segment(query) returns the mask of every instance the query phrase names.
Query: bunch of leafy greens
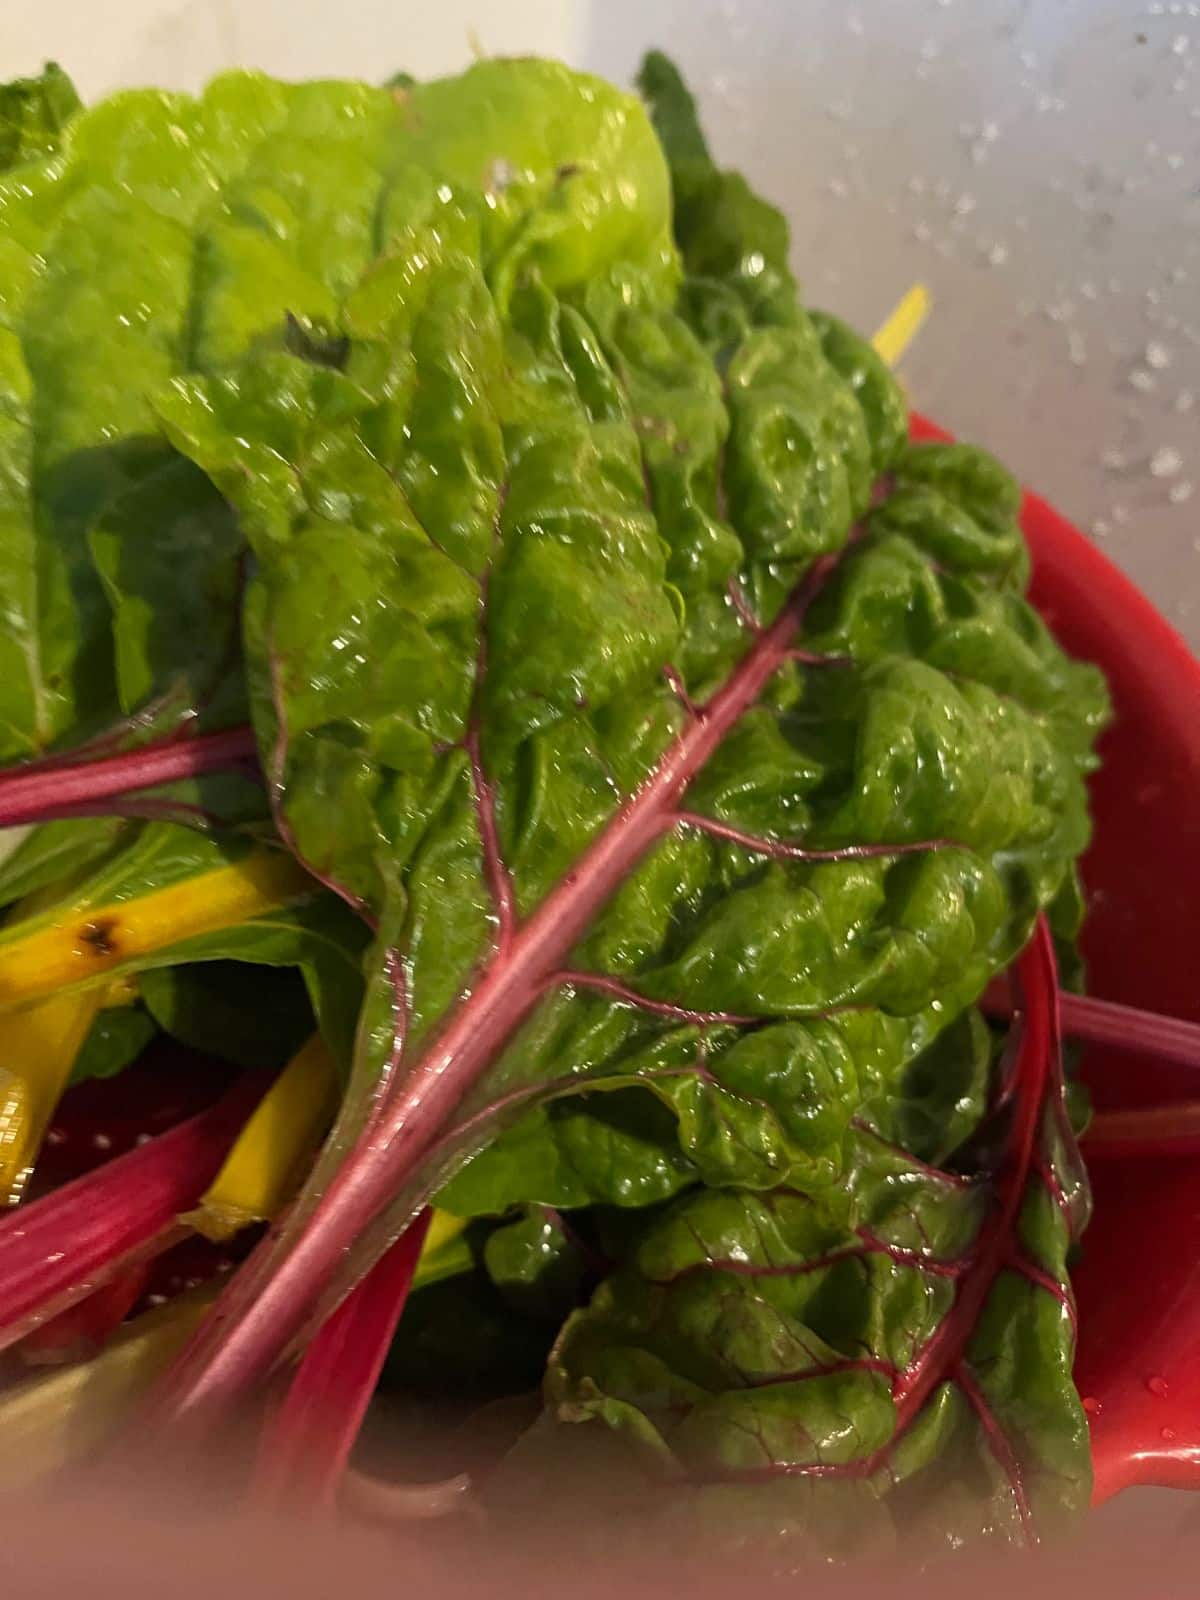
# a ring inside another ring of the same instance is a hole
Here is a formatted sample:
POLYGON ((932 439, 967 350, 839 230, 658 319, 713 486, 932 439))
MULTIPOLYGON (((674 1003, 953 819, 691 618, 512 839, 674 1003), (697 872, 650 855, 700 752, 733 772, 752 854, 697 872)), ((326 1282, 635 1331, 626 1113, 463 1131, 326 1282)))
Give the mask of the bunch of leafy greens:
MULTIPOLYGON (((1068 943, 1079 917, 1074 864, 1088 837, 1084 781, 1107 703, 1095 670, 1066 660, 1027 603, 1016 484, 988 455, 961 445, 909 445, 904 398, 867 343, 798 300, 783 218, 738 177, 715 168, 675 69, 649 57, 638 100, 547 61, 490 61, 433 84, 281 83, 252 73, 220 77, 200 96, 126 93, 76 116, 58 75, 7 91, 0 199, 0 736, 9 760, 108 736, 135 745, 184 715, 221 728, 250 708, 268 793, 233 805, 212 777, 156 797, 169 817, 44 822, 0 867, 5 896, 51 896, 0 930, 0 959, 38 916, 61 920, 258 852, 291 852, 312 875, 250 921, 131 956, 148 1021, 241 1059, 286 1055, 310 1021, 296 991, 250 989, 227 963, 265 962, 301 971, 318 1022, 339 1043, 361 996, 361 927, 373 930, 349 1098, 318 1183, 340 1166, 362 1180, 302 1199, 290 1230, 249 1266, 267 1311, 249 1331, 233 1316, 222 1350, 243 1386, 263 1375, 353 1246, 359 1268, 427 1201, 480 1222, 471 1272, 419 1291, 392 1356, 391 1381, 446 1388, 526 1385, 549 1353, 537 1450, 570 1459, 606 1433, 709 1526, 769 1526, 804 1544, 840 1547, 858 1527, 1023 1540, 1088 1500, 1087 1432, 1070 1376, 1074 1332, 1066 1262, 1088 1205, 1047 1037, 1002 1056, 973 1002, 1021 954, 1031 984, 1054 975, 1042 914, 1068 943)), ((114 1071, 132 1047, 92 1038, 84 1057, 114 1071)), ((207 1374, 198 1354, 180 1380, 202 1398, 207 1374)))

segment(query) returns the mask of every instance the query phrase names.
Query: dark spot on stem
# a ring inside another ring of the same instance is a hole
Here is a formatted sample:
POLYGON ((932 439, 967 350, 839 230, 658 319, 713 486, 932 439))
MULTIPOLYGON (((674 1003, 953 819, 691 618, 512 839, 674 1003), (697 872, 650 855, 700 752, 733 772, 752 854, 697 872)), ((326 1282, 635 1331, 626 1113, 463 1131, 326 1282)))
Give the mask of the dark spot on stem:
POLYGON ((81 944, 86 951, 100 957, 111 957, 119 951, 119 943, 116 937, 118 923, 114 918, 105 918, 89 921, 82 926, 79 937, 81 944))

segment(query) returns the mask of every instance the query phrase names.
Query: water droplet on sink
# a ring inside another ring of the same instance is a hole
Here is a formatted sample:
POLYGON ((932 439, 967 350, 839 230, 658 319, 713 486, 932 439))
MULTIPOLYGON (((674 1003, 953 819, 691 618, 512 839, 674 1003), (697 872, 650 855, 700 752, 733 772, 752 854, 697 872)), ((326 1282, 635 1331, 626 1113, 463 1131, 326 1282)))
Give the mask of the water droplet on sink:
POLYGON ((1164 370, 1170 366, 1173 358, 1171 349, 1160 341, 1152 341, 1146 345, 1145 360, 1148 367, 1157 370, 1164 370))
POLYGON ((1175 1430, 1169 1427, 1163 1427, 1160 1431, 1160 1437, 1165 1442, 1171 1442, 1175 1440, 1177 1436, 1175 1430))
POLYGON ((1144 369, 1138 368, 1130 372, 1128 380, 1130 386, 1141 393, 1149 393, 1155 388, 1155 380, 1152 374, 1144 369))
POLYGON ((1154 1374, 1147 1377, 1145 1381, 1145 1386, 1149 1393, 1158 1398, 1164 1398, 1169 1390, 1166 1380, 1160 1375, 1154 1374))
POLYGON ((1163 478, 1174 476, 1179 472, 1183 464, 1182 457, 1177 449, 1171 446, 1163 446, 1156 449, 1150 460, 1149 467, 1150 472, 1154 477, 1163 478))
POLYGON ((1192 496, 1195 486, 1189 481, 1183 480, 1171 487, 1168 494, 1168 498, 1171 503, 1177 505, 1186 503, 1192 496))

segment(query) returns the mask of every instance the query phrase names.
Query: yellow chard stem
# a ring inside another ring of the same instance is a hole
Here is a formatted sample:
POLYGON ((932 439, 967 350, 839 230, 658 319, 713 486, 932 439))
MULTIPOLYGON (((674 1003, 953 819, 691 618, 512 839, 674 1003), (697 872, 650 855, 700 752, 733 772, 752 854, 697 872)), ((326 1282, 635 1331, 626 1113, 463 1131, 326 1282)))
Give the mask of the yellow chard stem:
POLYGON ((0 946, 0 1011, 31 1003, 64 989, 90 985, 110 972, 130 965, 167 947, 242 923, 313 893, 313 879, 285 852, 262 849, 234 862, 127 901, 83 908, 68 906, 46 923, 0 946))
MULTIPOLYGON (((305 1044, 271 1087, 247 1123, 222 1168, 195 1210, 180 1219, 210 1240, 223 1242, 251 1223, 275 1218, 297 1190, 314 1150, 335 1112, 339 1087, 336 1066, 321 1038, 315 1036, 305 1044)), ((419 1286, 470 1267, 473 1259, 460 1241, 467 1220, 435 1210, 425 1240, 414 1283, 419 1286)))
POLYGON ((73 1065, 103 1000, 102 989, 62 994, 0 1019, 0 1205, 16 1203, 21 1197, 50 1121, 70 1077, 73 1065))
POLYGON ((901 359, 917 335, 929 314, 931 303, 928 291, 924 285, 916 284, 908 291, 877 331, 872 340, 874 348, 883 361, 894 367, 901 359))
POLYGON ((336 1108, 338 1085, 337 1069, 323 1041, 316 1035, 306 1043, 272 1085, 244 1127, 220 1171, 195 1210, 182 1219, 212 1241, 224 1241, 251 1223, 274 1218, 291 1197, 336 1108))

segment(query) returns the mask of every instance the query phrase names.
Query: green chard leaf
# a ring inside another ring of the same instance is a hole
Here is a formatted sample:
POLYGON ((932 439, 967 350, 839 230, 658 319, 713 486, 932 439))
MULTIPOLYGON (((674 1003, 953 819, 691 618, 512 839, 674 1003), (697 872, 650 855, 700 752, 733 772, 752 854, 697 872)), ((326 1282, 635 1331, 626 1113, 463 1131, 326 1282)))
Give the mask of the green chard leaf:
POLYGON ((139 825, 116 816, 54 821, 27 828, 4 830, 0 837, 9 847, 0 862, 0 905, 6 906, 44 889, 73 881, 76 876, 93 868, 112 850, 128 842, 138 830, 139 825))
MULTIPOLYGON (((21 755, 174 691, 232 708, 244 683, 279 835, 313 877, 272 911, 163 946, 128 970, 185 969, 149 982, 155 1016, 197 1018, 196 962, 250 961, 301 969, 321 1028, 344 1046, 363 991, 359 910, 374 933, 346 1106, 304 1197, 252 1268, 262 1318, 224 1325, 240 1383, 265 1374, 326 1289, 343 1285, 432 1197, 460 1215, 504 1219, 470 1288, 509 1366, 511 1319, 579 1277, 544 1229, 548 1208, 627 1216, 633 1253, 561 1337, 550 1380, 558 1418, 608 1424, 666 1472, 740 1494, 742 1472, 782 1473, 810 1507, 835 1487, 806 1481, 826 1463, 853 1501, 889 1502, 961 1470, 1002 1534, 1085 1497, 1063 1262, 1083 1209, 1056 1086, 1022 1055, 1026 1097, 1006 1112, 988 1032, 968 1008, 1069 893, 1088 833, 1085 782, 1107 703, 1097 673, 1065 659, 1026 601, 1016 485, 990 457, 966 447, 910 447, 901 392, 869 347, 842 324, 799 305, 781 214, 711 162, 679 75, 652 56, 637 99, 545 61, 488 61, 435 84, 286 86, 249 74, 218 79, 202 96, 122 95, 69 123, 61 155, 25 164, 22 194, 0 182, 0 602, 12 622, 0 661, 0 754, 21 755), (1028 1161, 1033 1148, 1075 1198, 1070 1217, 1049 1205, 1028 1161), (1037 1133, 1008 1163, 988 1164, 1007 1121, 1037 1133), (305 1232, 312 1282, 272 1271, 305 1232), (357 1180, 314 1204, 344 1157, 357 1180)), ((91 833, 75 857, 72 915, 244 849, 246 834, 156 835, 154 823, 126 843, 91 833)), ((413 1358, 445 1364, 440 1331, 464 1311, 462 1275, 420 1291, 429 1319, 400 1336, 413 1358)), ((8 882, 34 883, 67 840, 33 838, 10 857, 8 882)), ((0 928, 0 1004, 9 953, 21 919, 0 928)))
POLYGON ((699 124, 695 104, 676 67, 660 52, 648 53, 637 78, 670 167, 674 210, 674 229, 686 270, 704 295, 716 283, 727 287, 754 307, 761 320, 791 322, 797 318, 796 289, 788 264, 789 230, 782 213, 753 191, 742 175, 716 168, 699 124))
POLYGON ((981 1102, 973 1119, 988 1166, 971 1168, 969 1143, 950 1171, 923 1163, 864 1124, 856 1129, 848 1185, 853 1207, 844 1223, 796 1191, 700 1190, 681 1198, 645 1225, 619 1269, 567 1323, 550 1360, 547 1396, 564 1451, 578 1453, 573 1424, 614 1432, 648 1471, 691 1486, 701 1520, 745 1532, 717 1507, 751 1485, 768 1485, 776 1540, 828 1549, 831 1529, 823 1523, 831 1484, 841 1480, 873 1514, 924 1555, 975 1534, 1019 1544, 1086 1506, 1091 1486, 1086 1420, 1071 1381, 1075 1327, 1066 1256, 1088 1214, 1086 1182, 1067 1120, 1061 1073, 1047 1071, 1036 1029, 1050 1024, 1053 967, 1046 934, 1034 954, 1051 980, 1031 1005, 1038 1020, 995 1085, 990 1128, 981 1102))
POLYGON ((144 475, 109 502, 92 527, 89 550, 111 606, 117 696, 121 712, 127 716, 165 696, 167 714, 204 706, 213 699, 223 678, 231 678, 217 719, 221 724, 245 719, 244 689, 241 684, 239 611, 244 545, 232 512, 208 479, 189 462, 162 446, 152 452, 144 475))
POLYGON ((57 152, 0 181, 0 595, 8 622, 0 706, 0 759, 39 754, 67 734, 103 727, 133 705, 168 697, 175 714, 205 703, 231 664, 240 576, 241 542, 219 497, 195 470, 164 447, 149 400, 175 373, 213 369, 283 325, 286 314, 320 317, 372 251, 372 221, 399 132, 397 106, 388 91, 347 83, 285 85, 249 72, 216 79, 200 98, 149 91, 126 92, 74 117, 57 152), (240 278, 221 247, 229 234, 240 249, 240 278), (272 248, 277 235, 286 236, 296 260, 272 248))
POLYGON ((197 1050, 244 1067, 265 1069, 280 1068, 299 1050, 316 1026, 305 980, 297 967, 253 966, 246 961, 215 960, 169 966, 141 972, 138 988, 150 1016, 164 1032, 197 1050))
POLYGON ((64 128, 80 109, 80 102, 71 80, 56 63, 49 62, 39 76, 13 80, 0 86, 0 172, 37 158, 51 155, 57 151, 64 128))
MULTIPOLYGON (((500 1214, 515 1205, 646 1207, 701 1183, 769 1193, 785 1184, 845 1226, 859 1119, 870 1114, 937 1148, 948 1127, 918 1062, 1028 940, 1088 836, 1083 782, 1105 701, 1095 673, 1066 662, 1020 595, 1012 480, 981 452, 908 450, 899 391, 860 340, 796 305, 779 217, 730 182, 710 217, 682 202, 701 157, 680 123, 669 138, 682 283, 663 250, 669 185, 641 108, 605 87, 527 62, 489 62, 457 81, 403 91, 419 173, 400 164, 382 224, 387 247, 303 333, 284 329, 217 376, 174 380, 154 400, 163 427, 234 505, 255 559, 246 595, 246 660, 259 747, 289 840, 312 870, 370 913, 380 929, 357 1063, 360 1085, 400 1065, 386 1118, 408 1150, 378 1183, 398 1220, 436 1191, 459 1214, 500 1214), (872 493, 886 479, 918 509, 892 524, 872 493), (631 180, 616 203, 603 162, 622 160, 631 180), (555 103, 556 119, 532 125, 530 106, 555 103)), ((977 1095, 983 1043, 970 1031, 963 1096, 977 1095)), ((219 247, 240 262, 234 222, 219 247)))
POLYGON ((383 1385, 441 1401, 471 1403, 537 1391, 557 1329, 581 1301, 583 1287, 594 1283, 597 1275, 590 1251, 560 1214, 542 1206, 498 1223, 473 1222, 446 1252, 447 1270, 443 1270, 434 1256, 429 1281, 424 1257, 417 1284, 389 1354, 383 1385))
POLYGON ((91 1080, 114 1077, 135 1061, 159 1031, 155 1018, 141 1005, 134 1004, 104 1009, 99 1012, 74 1062, 70 1080, 71 1085, 91 1080))

